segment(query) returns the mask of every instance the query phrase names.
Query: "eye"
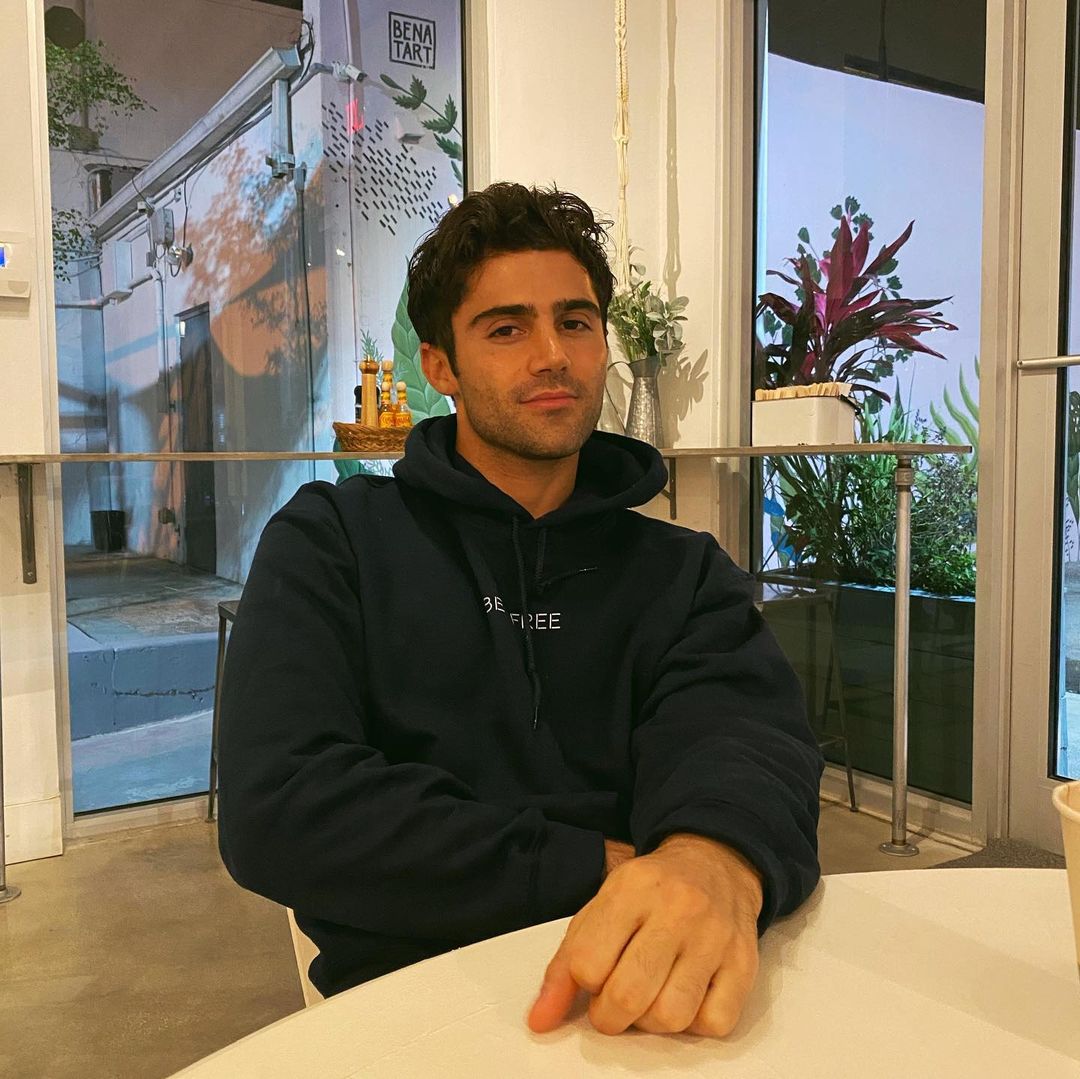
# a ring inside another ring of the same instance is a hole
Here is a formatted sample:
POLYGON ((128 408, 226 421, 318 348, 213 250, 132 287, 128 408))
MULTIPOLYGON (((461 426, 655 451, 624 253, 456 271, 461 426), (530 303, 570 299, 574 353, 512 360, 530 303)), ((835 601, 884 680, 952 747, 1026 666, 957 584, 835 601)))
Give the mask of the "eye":
POLYGON ((591 330, 591 324, 586 320, 579 318, 568 318, 563 323, 564 327, 570 330, 576 331, 583 330, 591 330))
POLYGON ((488 335, 492 337, 507 339, 513 336, 519 329, 517 326, 508 324, 497 327, 488 335))

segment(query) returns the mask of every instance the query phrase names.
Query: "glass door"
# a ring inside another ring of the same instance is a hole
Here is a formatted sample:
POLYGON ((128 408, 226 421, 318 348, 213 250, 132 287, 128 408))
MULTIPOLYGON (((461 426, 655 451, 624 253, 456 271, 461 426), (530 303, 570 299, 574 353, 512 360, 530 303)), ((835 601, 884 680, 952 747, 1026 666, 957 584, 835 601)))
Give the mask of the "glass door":
POLYGON ((1003 641, 1010 657, 1009 699, 1003 706, 1009 717, 1007 768, 1002 771, 1007 793, 1002 833, 1060 851, 1061 835, 1050 802, 1050 789, 1064 777, 1080 777, 1080 454, 1080 192, 1076 155, 1078 127, 1077 50, 1078 0, 1040 0, 1025 10, 1017 346, 1018 357, 1007 374, 1015 391, 1012 519, 1011 616, 1003 641))

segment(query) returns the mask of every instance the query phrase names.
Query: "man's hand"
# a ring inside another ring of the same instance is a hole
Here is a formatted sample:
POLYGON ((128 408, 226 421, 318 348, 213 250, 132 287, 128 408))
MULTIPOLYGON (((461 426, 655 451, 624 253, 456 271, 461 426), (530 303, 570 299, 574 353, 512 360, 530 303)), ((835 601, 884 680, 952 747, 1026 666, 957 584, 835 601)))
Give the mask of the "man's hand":
POLYGON ((758 971, 757 920, 763 902, 760 876, 740 854, 722 844, 687 833, 670 836, 652 853, 613 867, 596 896, 572 919, 560 947, 547 967, 541 991, 527 1018, 533 1032, 551 1031, 563 1021, 581 987, 593 995, 588 1014, 596 1030, 613 1035, 633 1025, 652 1033, 686 1032, 714 1036, 725 1036, 735 1027, 758 971))
POLYGON ((634 847, 630 844, 620 841, 605 838, 605 861, 604 880, 608 877, 613 871, 626 861, 634 857, 634 847))

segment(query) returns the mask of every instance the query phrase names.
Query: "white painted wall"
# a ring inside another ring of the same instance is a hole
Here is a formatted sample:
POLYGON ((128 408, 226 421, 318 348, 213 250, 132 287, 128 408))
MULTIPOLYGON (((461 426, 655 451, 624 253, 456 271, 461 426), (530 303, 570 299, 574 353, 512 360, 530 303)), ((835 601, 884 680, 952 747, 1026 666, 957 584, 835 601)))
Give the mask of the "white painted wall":
MULTIPOLYGON (((689 298, 685 364, 661 372, 660 385, 666 441, 677 448, 739 443, 741 404, 728 400, 743 366, 741 352, 719 353, 732 328, 721 324, 726 284, 719 239, 737 161, 723 157, 725 83, 736 54, 726 47, 735 0, 658 0, 628 5, 629 142, 629 232, 652 279, 689 298)), ((613 5, 599 0, 551 0, 540 6, 525 0, 471 0, 471 65, 467 74, 472 90, 470 122, 474 188, 498 180, 557 185, 581 195, 597 210, 613 218, 617 199, 615 148, 612 138, 615 109, 615 51, 613 5)), ((705 460, 684 461, 679 474, 679 523, 716 532, 735 554, 740 542, 738 520, 724 520, 718 512, 719 469, 705 460)), ((625 381, 615 372, 609 382, 616 408, 606 407, 601 425, 617 431, 628 400, 625 381)), ((666 518, 668 503, 658 498, 646 511, 666 518)))
MULTIPOLYGON (((52 305, 51 243, 49 221, 49 177, 45 110, 41 0, 10 0, 0 6, 0 67, 5 73, 4 105, 0 114, 0 236, 14 232, 28 236, 35 260, 30 299, 0 299, 0 453, 39 453, 54 450, 58 441, 55 402, 56 371, 52 305)), ((59 787, 55 699, 55 630, 50 536, 50 495, 45 492, 43 468, 35 468, 35 508, 38 584, 26 585, 22 581, 17 498, 13 468, 0 465, 0 683, 2 694, 7 861, 14 862, 61 853, 61 812, 59 787)))

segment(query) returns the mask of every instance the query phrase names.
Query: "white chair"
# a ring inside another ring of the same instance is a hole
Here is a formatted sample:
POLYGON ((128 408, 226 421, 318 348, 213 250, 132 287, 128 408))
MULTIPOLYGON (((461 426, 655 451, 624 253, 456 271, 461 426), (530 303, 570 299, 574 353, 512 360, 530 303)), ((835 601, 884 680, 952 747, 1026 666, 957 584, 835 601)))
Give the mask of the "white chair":
POLYGON ((291 908, 286 908, 294 952, 304 999, 305 1007, 309 1007, 325 999, 309 979, 308 970, 311 963, 318 955, 318 950, 314 942, 299 929, 291 908))

